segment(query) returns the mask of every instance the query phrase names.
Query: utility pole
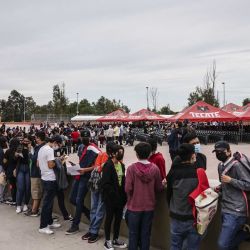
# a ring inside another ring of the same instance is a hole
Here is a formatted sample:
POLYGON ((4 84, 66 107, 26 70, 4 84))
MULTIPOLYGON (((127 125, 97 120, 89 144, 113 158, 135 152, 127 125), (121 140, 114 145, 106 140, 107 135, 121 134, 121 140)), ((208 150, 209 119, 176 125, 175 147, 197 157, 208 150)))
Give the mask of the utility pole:
POLYGON ((77 112, 76 110, 77 115, 79 115, 78 102, 78 97, 79 93, 77 91, 76 95, 77 93, 77 112))
POLYGON ((223 88, 223 106, 225 106, 225 82, 222 82, 223 88))
POLYGON ((149 106, 148 93, 148 88, 150 87, 146 87, 147 91, 147 110, 149 110, 149 106))

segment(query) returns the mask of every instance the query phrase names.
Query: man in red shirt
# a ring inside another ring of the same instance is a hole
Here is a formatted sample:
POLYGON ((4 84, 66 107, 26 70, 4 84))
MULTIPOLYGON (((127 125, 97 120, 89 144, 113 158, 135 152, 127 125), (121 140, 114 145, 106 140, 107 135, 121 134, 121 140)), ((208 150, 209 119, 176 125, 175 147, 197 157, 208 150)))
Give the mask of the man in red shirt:
POLYGON ((80 134, 77 129, 78 128, 74 128, 74 130, 71 134, 72 142, 73 149, 73 153, 77 152, 78 144, 78 139, 80 138, 80 134))
POLYGON ((159 169, 160 170, 161 178, 164 183, 166 182, 166 169, 165 160, 162 154, 163 153, 157 152, 156 153, 157 149, 157 139, 155 138, 150 138, 148 141, 148 142, 151 146, 152 150, 151 152, 151 156, 149 157, 148 161, 155 164, 159 169))

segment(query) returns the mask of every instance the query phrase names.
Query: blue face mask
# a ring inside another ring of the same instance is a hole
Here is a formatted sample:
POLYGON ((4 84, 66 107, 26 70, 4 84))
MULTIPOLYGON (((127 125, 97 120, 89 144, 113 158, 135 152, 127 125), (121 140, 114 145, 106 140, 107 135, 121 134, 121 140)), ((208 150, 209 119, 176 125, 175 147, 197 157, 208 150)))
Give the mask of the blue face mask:
POLYGON ((200 153, 201 151, 201 144, 199 143, 200 144, 196 144, 194 145, 195 149, 195 153, 200 153))

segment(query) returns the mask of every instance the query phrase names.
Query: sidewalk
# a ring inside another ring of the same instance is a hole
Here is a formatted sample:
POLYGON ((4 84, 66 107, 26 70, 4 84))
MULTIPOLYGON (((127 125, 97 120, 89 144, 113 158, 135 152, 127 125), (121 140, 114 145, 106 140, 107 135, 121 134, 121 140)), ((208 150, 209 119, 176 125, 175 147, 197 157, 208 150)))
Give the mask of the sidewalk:
POLYGON ((76 234, 72 235, 65 235, 65 231, 69 228, 71 222, 64 222, 61 218, 59 223, 61 223, 62 227, 53 231, 56 232, 52 235, 45 235, 38 232, 39 227, 40 217, 27 217, 22 213, 16 215, 15 208, 4 204, 0 204, 0 221, 1 225, 0 232, 0 249, 3 250, 59 250, 81 250, 85 249, 96 250, 104 250, 103 246, 104 242, 103 232, 101 232, 102 236, 100 240, 93 244, 89 244, 81 239, 82 235, 87 232, 88 226, 82 223, 80 225, 80 232, 76 234))

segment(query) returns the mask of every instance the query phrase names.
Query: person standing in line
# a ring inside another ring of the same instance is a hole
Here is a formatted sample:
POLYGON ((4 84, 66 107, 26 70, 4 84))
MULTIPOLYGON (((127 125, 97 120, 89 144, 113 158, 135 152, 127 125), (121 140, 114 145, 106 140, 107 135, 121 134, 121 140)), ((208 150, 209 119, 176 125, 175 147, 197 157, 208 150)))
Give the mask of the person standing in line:
POLYGON ((43 187, 44 192, 44 196, 41 214, 40 222, 40 226, 39 233, 48 234, 50 234, 48 235, 55 233, 50 229, 55 229, 60 227, 61 225, 57 223, 53 223, 52 215, 54 199, 56 195, 58 187, 57 185, 56 178, 53 168, 55 167, 55 163, 54 152, 53 147, 55 147, 55 141, 52 137, 48 143, 41 147, 38 153, 38 165, 41 171, 41 176, 43 187))
POLYGON ((200 243, 202 239, 202 236, 198 234, 196 229, 194 226, 194 219, 193 214, 192 207, 188 200, 189 195, 194 191, 198 184, 197 170, 194 164, 196 160, 196 157, 194 145, 184 143, 180 145, 180 146, 177 152, 181 160, 178 164, 171 168, 167 176, 167 200, 169 208, 171 220, 170 225, 171 236, 170 245, 170 250, 183 250, 183 243, 185 242, 189 249, 196 250, 200 249, 200 243))
POLYGON ((249 159, 242 157, 242 164, 234 158, 231 151, 229 143, 225 141, 219 141, 215 144, 213 152, 215 152, 217 158, 220 162, 218 166, 218 170, 219 178, 222 185, 216 189, 221 191, 222 198, 221 201, 221 208, 222 222, 221 231, 219 236, 218 243, 219 250, 225 250, 238 249, 241 242, 245 240, 249 240, 249 233, 243 230, 244 226, 247 222, 248 212, 248 203, 246 195, 246 191, 250 192, 250 175, 247 168, 243 164, 248 165, 249 159))
POLYGON ((33 155, 31 157, 31 169, 30 173, 31 185, 32 208, 25 213, 25 215, 33 217, 37 217, 39 214, 39 209, 43 191, 42 190, 42 184, 40 168, 37 165, 38 151, 39 153, 40 148, 44 146, 46 144, 45 140, 46 136, 44 132, 42 131, 38 131, 35 136, 36 144, 33 155))
POLYGON ((105 240, 104 249, 109 250, 114 250, 114 248, 127 248, 127 244, 120 240, 119 241, 120 226, 122 218, 123 213, 123 209, 126 203, 125 182, 125 167, 122 162, 124 154, 124 149, 121 145, 113 144, 110 148, 109 157, 108 161, 104 164, 103 169, 103 173, 100 185, 100 189, 102 193, 102 197, 106 210, 106 216, 104 228, 105 234, 105 240), (112 222, 114 218, 113 242, 110 240, 111 228, 112 222))
POLYGON ((139 161, 129 166, 127 170, 126 179, 125 190, 127 194, 127 209, 126 216, 128 224, 129 230, 129 250, 137 250, 139 246, 139 248, 143 250, 150 250, 150 240, 151 230, 152 224, 156 201, 156 193, 163 190, 162 180, 159 168, 155 164, 148 161, 151 151, 152 150, 150 144, 145 142, 141 142, 135 146, 136 155, 139 161))

